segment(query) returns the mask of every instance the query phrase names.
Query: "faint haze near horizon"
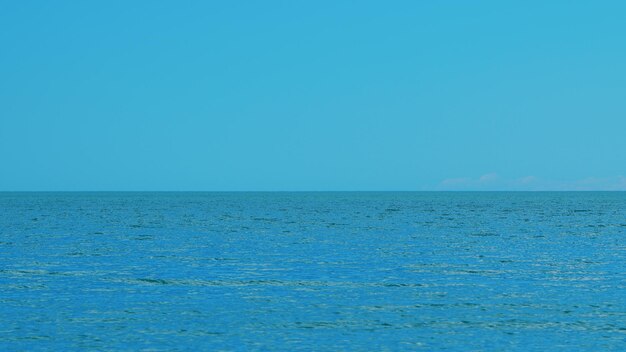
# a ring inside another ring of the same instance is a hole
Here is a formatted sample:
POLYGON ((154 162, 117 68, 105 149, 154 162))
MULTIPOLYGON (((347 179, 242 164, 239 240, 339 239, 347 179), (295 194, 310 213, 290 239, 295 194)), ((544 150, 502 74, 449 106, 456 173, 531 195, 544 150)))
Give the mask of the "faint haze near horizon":
POLYGON ((222 191, 262 190, 626 190, 626 137, 626 63, 626 2, 563 1, 511 3, 496 1, 415 2, 411 1, 373 2, 323 1, 304 3, 269 1, 256 3, 112 1, 97 3, 70 1, 1 2, 0 8, 0 191, 119 190, 194 190, 222 191))
POLYGON ((427 190, 450 191, 458 190, 477 191, 626 191, 626 177, 621 176, 601 178, 597 177, 589 177, 584 179, 559 181, 542 179, 534 176, 528 176, 512 179, 504 178, 495 173, 488 173, 476 178, 468 177, 448 178, 443 180, 437 185, 427 190))

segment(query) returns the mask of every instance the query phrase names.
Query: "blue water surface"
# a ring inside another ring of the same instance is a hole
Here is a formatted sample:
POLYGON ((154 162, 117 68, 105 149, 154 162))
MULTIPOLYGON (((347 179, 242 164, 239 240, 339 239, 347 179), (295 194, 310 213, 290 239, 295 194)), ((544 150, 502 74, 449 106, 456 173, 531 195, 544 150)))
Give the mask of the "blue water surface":
POLYGON ((432 193, 0 193, 0 351, 142 350, 163 351, 182 350, 454 350, 465 351, 626 350, 626 193, 432 193))

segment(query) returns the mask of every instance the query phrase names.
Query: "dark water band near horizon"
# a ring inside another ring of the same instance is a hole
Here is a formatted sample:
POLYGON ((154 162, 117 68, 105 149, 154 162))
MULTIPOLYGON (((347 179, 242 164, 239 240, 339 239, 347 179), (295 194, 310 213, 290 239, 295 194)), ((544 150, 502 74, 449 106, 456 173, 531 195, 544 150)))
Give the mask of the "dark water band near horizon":
POLYGON ((0 351, 157 350, 389 350, 578 351, 623 350, 626 345, 626 193, 614 192, 496 192, 456 193, 450 192, 250 193, 0 193, 0 351))

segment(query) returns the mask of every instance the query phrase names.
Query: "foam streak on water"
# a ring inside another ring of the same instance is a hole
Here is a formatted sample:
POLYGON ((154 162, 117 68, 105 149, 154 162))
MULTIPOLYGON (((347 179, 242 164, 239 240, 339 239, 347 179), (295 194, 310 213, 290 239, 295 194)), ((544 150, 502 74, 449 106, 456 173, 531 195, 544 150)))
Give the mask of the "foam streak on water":
POLYGON ((314 350, 620 350, 626 346, 626 194, 622 193, 0 193, 0 350, 314 350))

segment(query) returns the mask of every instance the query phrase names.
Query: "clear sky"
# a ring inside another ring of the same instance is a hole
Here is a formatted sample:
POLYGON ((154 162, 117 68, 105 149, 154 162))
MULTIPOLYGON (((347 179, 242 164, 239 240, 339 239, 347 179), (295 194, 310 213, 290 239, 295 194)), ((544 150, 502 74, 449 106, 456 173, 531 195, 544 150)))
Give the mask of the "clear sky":
POLYGON ((323 190, 626 189, 626 1, 105 1, 0 1, 0 190, 323 190))

